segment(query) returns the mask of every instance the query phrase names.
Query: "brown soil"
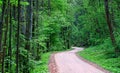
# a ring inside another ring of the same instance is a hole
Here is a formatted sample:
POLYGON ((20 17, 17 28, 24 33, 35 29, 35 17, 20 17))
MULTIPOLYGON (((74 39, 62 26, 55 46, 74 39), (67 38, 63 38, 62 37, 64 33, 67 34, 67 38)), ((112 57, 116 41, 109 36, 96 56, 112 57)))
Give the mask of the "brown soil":
POLYGON ((49 72, 52 73, 58 73, 57 66, 55 60, 54 56, 55 58, 55 54, 52 54, 50 58, 49 65, 49 72))

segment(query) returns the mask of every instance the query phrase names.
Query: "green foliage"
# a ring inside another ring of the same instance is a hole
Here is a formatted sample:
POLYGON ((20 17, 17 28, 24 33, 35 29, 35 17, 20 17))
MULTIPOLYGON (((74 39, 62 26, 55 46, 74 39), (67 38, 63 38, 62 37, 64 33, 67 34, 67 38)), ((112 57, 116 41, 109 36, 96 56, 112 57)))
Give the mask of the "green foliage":
MULTIPOLYGON (((19 52, 18 52, 20 57, 19 60, 20 65, 19 70, 22 72, 24 69, 26 72, 26 68, 32 72, 30 73, 40 73, 48 72, 47 64, 50 53, 45 54, 47 53, 45 52, 55 51, 59 51, 69 49, 71 45, 74 46, 94 46, 96 47, 91 47, 83 52, 81 55, 92 61, 97 61, 95 62, 99 64, 101 63, 103 67, 116 73, 119 67, 119 63, 117 60, 120 58, 113 58, 115 57, 113 48, 110 39, 108 27, 106 21, 105 13, 104 2, 103 0, 50 0, 50 6, 48 0, 37 0, 33 0, 30 4, 29 0, 27 1, 23 0, 20 2, 21 7, 20 14, 20 36, 19 40, 20 40, 19 48, 19 52), (28 25, 30 25, 28 21, 31 21, 32 27, 32 29, 30 27, 28 28, 28 25), (116 61, 115 65, 111 65, 112 61, 116 61), (28 38, 31 33, 33 35, 31 39, 28 38), (31 11, 32 9, 31 15, 27 15, 29 14, 28 10, 31 11), (29 64, 24 65, 25 62, 29 64), (29 18, 31 16, 32 20, 29 18), (103 60, 107 60, 105 61, 103 63, 103 60), (31 29, 31 30, 28 31, 28 29, 31 29)), ((8 0, 6 1, 5 10, 5 11, 3 19, 4 24, 3 29, 3 33, 7 32, 7 35, 3 34, 2 45, 6 41, 6 45, 3 47, 6 48, 5 63, 6 63, 10 60, 8 54, 10 42, 12 44, 11 48, 12 48, 11 54, 13 55, 12 58, 11 62, 12 66, 12 73, 15 73, 16 65, 16 55, 17 33, 18 22, 17 18, 18 14, 18 0, 10 0, 10 4, 8 4, 8 0), (9 38, 10 30, 10 14, 10 9, 12 10, 11 14, 12 14, 11 18, 12 24, 12 29, 11 34, 12 32, 12 38, 9 38), (4 41, 4 36, 7 36, 7 40, 5 40, 4 41), (11 39, 11 42, 8 41, 11 39), (8 24, 8 26, 5 25, 8 24)), ((114 33, 116 40, 117 48, 120 48, 120 44, 119 46, 120 40, 120 21, 119 23, 120 17, 120 1, 118 0, 114 0, 116 1, 110 1, 109 4, 109 8, 111 20, 112 23, 114 28, 114 33)), ((2 2, 6 0, 0 0, 0 16, 2 13, 2 8, 3 4, 2 2)))
POLYGON ((52 8, 55 10, 59 10, 63 13, 65 13, 66 10, 68 6, 67 0, 53 0, 52 3, 52 8))
POLYGON ((62 35, 60 34, 64 31, 60 30, 65 27, 67 27, 71 25, 67 19, 67 14, 66 14, 62 11, 66 11, 66 8, 64 7, 67 7, 67 3, 63 1, 59 0, 55 1, 57 0, 51 2, 51 9, 52 7, 50 16, 45 13, 41 16, 42 23, 40 22, 38 23, 42 24, 40 26, 40 30, 38 30, 40 34, 40 38, 35 40, 37 40, 37 41, 42 39, 45 38, 41 43, 41 45, 44 41, 48 40, 46 41, 50 41, 51 45, 50 47, 51 49, 50 48, 51 52, 53 50, 62 50, 64 46, 67 46, 63 44, 65 43, 64 42, 63 38, 61 38, 62 35), (59 49, 58 47, 59 45, 59 49), (41 36, 42 35, 44 36, 41 36))
POLYGON ((33 66, 34 66, 34 70, 33 68, 30 73, 48 73, 48 64, 51 53, 49 52, 50 53, 46 53, 42 54, 41 59, 41 61, 34 61, 33 66))
POLYGON ((2 1, 0 0, 0 7, 2 5, 2 1))
POLYGON ((113 73, 119 73, 120 71, 120 61, 119 63, 120 57, 116 58, 115 59, 114 49, 111 45, 110 41, 109 40, 108 38, 106 41, 105 39, 105 42, 103 44, 88 48, 87 47, 84 51, 80 52, 79 51, 79 55, 88 60, 95 63, 104 68, 108 70, 113 73))
POLYGON ((27 2, 23 2, 22 0, 21 5, 27 6, 25 5, 29 5, 29 3, 27 2))

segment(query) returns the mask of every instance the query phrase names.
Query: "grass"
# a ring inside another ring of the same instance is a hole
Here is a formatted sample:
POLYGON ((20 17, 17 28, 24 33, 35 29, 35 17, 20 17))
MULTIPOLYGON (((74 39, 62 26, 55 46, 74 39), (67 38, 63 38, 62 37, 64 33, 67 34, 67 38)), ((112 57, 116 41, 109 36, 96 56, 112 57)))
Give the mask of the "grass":
POLYGON ((101 44, 103 45, 93 46, 95 47, 90 47, 86 49, 83 51, 79 52, 79 55, 84 58, 88 60, 97 64, 107 70, 113 73, 120 73, 120 57, 116 58, 113 56, 115 56, 113 51, 114 51, 112 47, 111 46, 106 44, 101 44))
POLYGON ((48 67, 48 63, 50 58, 51 52, 47 52, 49 53, 44 53, 41 57, 41 61, 36 61, 35 66, 34 64, 34 69, 30 71, 32 72, 30 73, 49 73, 48 69, 49 71, 48 67))

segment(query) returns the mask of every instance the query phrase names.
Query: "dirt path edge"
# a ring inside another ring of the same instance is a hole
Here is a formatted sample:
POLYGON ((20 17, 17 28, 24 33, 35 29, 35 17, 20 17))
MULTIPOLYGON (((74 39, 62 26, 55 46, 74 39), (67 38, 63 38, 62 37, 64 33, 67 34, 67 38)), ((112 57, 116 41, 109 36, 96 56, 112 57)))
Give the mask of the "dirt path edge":
POLYGON ((78 52, 77 51, 76 55, 78 58, 85 62, 89 64, 102 71, 106 73, 112 73, 108 71, 96 64, 85 59, 79 55, 78 56, 78 52))
POLYGON ((55 53, 53 54, 52 54, 49 61, 49 66, 48 64, 49 68, 49 72, 52 73, 58 73, 58 71, 55 59, 55 55, 57 53, 55 53))
MULTIPOLYGON (((49 63, 49 72, 52 73, 59 73, 59 69, 58 68, 55 60, 55 56, 57 53, 53 53, 50 58, 49 63)), ((106 73, 112 73, 110 72, 96 64, 85 59, 79 55, 78 56, 78 52, 76 52, 75 55, 80 59, 85 62, 89 64, 102 71, 106 73)), ((57 52, 59 53, 61 52, 57 52)))

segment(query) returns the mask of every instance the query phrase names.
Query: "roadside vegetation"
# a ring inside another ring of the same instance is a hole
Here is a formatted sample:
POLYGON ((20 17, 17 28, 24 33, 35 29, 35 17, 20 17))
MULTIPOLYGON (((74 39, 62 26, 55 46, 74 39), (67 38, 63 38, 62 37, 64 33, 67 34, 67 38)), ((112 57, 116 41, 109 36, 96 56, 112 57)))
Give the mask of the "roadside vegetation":
POLYGON ((49 52, 47 53, 45 53, 41 55, 41 60, 39 61, 34 61, 33 65, 34 67, 31 71, 30 73, 49 73, 49 69, 48 66, 51 54, 53 53, 49 52))
POLYGON ((49 52, 65 50, 70 49, 71 46, 90 47, 84 51, 83 51, 81 55, 86 58, 90 60, 98 62, 102 66, 111 71, 115 72, 119 72, 120 66, 119 67, 120 47, 120 0, 0 0, 0 72, 3 73, 29 73, 32 71, 36 73, 40 73, 39 71, 43 72, 43 71, 47 72, 47 63, 49 55, 50 55, 49 52), (96 61, 99 60, 100 62, 96 61))
POLYGON ((79 52, 79 55, 87 60, 89 60, 89 61, 97 64, 103 68, 113 73, 120 73, 120 60, 119 62, 120 59, 120 55, 119 57, 115 57, 115 55, 113 51, 114 51, 114 48, 110 45, 110 41, 109 41, 107 42, 106 42, 100 45, 94 46, 87 48, 83 51, 79 52))

